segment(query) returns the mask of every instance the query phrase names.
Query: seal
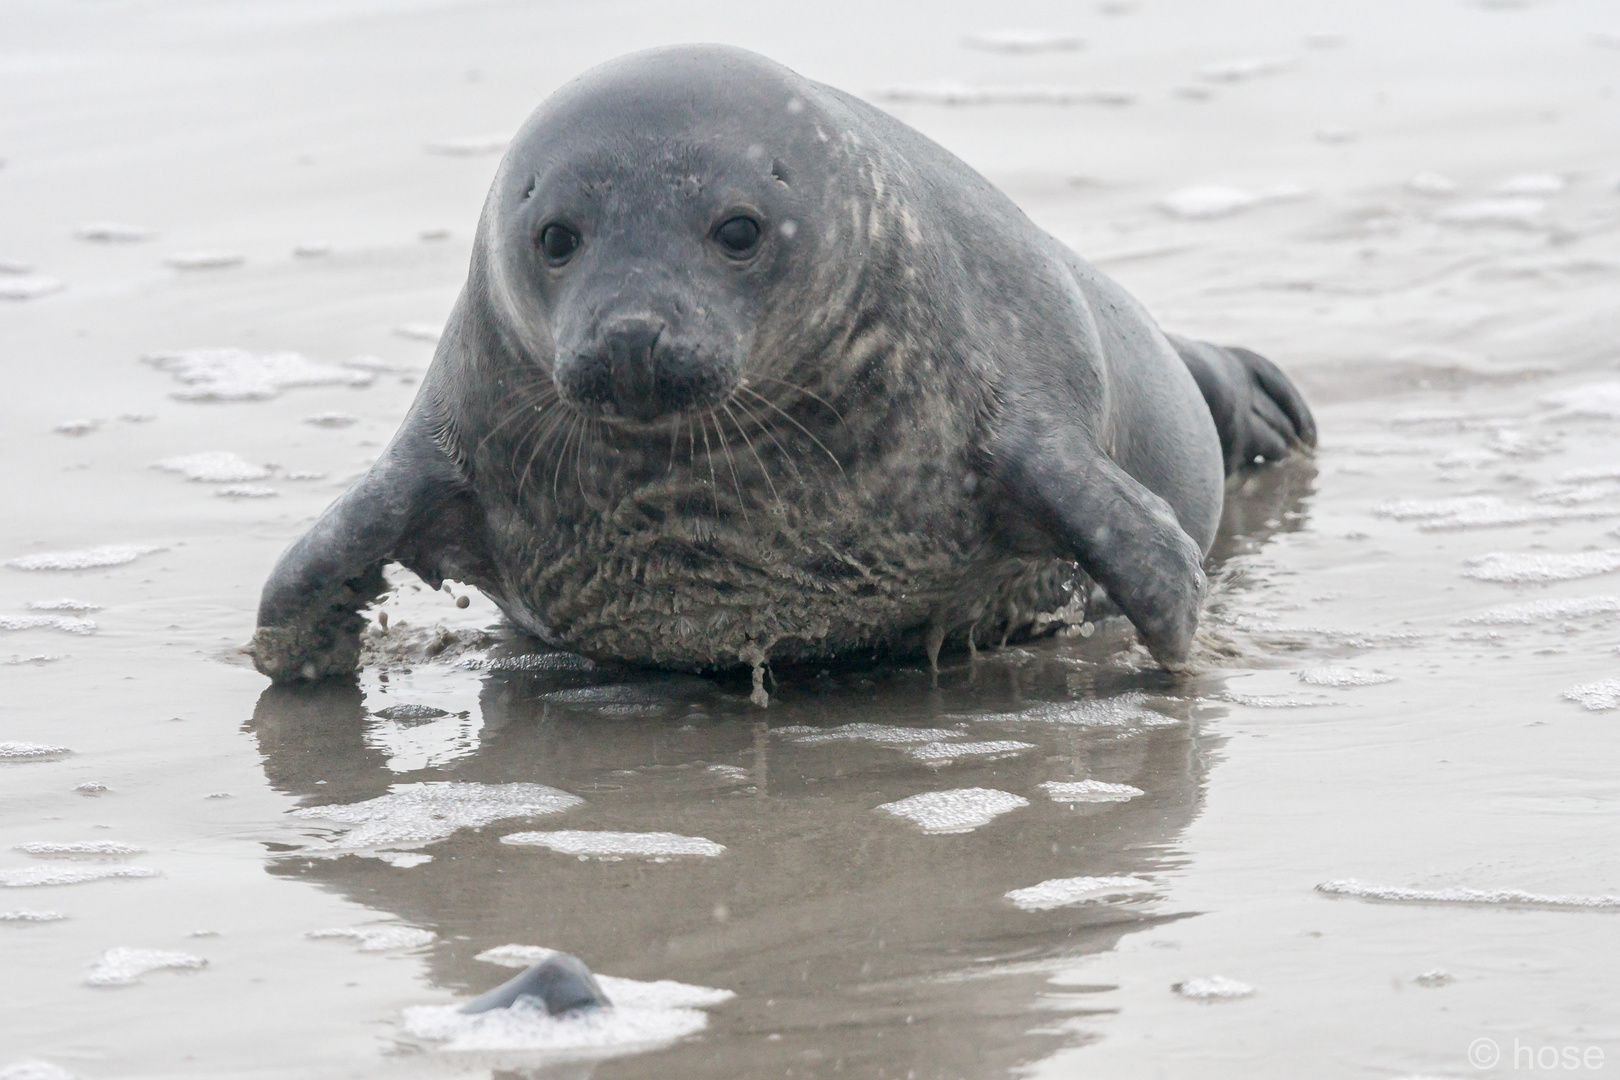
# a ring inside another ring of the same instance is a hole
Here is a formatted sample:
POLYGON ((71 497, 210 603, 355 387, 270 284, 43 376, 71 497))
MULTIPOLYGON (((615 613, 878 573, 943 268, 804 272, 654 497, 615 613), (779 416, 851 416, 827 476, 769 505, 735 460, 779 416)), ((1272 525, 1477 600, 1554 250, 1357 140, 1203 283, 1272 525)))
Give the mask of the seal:
POLYGON ((1013 202, 958 158, 881 110, 745 50, 686 45, 634 54, 594 69, 555 92, 524 124, 499 167, 480 219, 467 282, 409 415, 375 465, 283 554, 264 588, 252 651, 258 669, 281 683, 353 673, 365 606, 385 589, 381 566, 397 560, 436 589, 448 578, 479 587, 518 625, 551 645, 602 659, 697 671, 753 666, 757 692, 764 664, 941 651, 1044 632, 1094 616, 1106 595, 1164 668, 1186 665, 1206 586, 1201 562, 1217 531, 1227 474, 1315 445, 1315 424, 1301 395, 1275 366, 1252 352, 1167 336, 1125 291, 1032 223, 1013 202))

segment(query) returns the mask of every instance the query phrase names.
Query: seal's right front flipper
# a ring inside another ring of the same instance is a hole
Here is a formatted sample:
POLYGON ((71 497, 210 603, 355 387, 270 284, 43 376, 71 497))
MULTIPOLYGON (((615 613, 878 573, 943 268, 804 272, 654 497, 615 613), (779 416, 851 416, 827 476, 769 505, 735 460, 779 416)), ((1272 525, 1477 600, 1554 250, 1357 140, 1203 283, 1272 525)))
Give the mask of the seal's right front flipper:
POLYGON ((258 670, 279 684, 353 674, 358 666, 363 619, 358 612, 385 589, 382 564, 397 559, 436 587, 445 575, 472 581, 487 577, 482 517, 457 467, 412 417, 370 471, 323 514, 311 529, 282 554, 264 587, 258 614, 258 626, 249 649, 258 670))
POLYGON ((1028 433, 1006 440, 997 452, 1004 482, 1022 505, 1032 511, 1135 626, 1153 657, 1167 670, 1180 670, 1188 661, 1206 587, 1200 547, 1183 528, 1171 506, 1090 445, 1079 431, 1067 430, 1043 434, 1028 433))

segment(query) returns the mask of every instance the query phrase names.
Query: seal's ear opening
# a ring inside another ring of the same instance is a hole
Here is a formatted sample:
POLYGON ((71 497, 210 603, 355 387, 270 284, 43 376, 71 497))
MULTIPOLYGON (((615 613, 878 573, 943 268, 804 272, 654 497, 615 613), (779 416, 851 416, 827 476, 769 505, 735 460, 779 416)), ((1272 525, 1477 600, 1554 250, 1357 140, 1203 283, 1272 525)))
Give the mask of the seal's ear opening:
POLYGON ((785 164, 778 158, 772 160, 771 173, 772 177, 784 186, 791 187, 792 182, 790 172, 785 164))

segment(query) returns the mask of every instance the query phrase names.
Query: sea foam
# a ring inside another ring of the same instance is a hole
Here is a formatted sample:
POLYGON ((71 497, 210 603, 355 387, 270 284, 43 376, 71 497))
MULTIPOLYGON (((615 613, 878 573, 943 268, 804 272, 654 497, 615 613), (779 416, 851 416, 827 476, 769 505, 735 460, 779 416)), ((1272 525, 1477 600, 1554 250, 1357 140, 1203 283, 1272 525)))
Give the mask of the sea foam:
POLYGON ((1099 877, 1080 876, 1042 881, 1036 885, 1010 891, 1004 896, 1024 911, 1044 911, 1123 894, 1139 894, 1154 889, 1153 884, 1145 879, 1125 876, 1099 877))
POLYGON ((1000 815, 1029 806, 1028 800, 1008 792, 975 787, 918 794, 905 799, 880 805, 876 809, 913 822, 929 834, 956 834, 967 833, 988 824, 1000 815))
POLYGON ((146 974, 161 970, 200 970, 207 965, 207 960, 188 953, 138 948, 116 947, 106 951, 83 980, 89 985, 106 987, 135 985, 146 974))
POLYGON ((1486 581, 1513 584, 1540 583, 1570 580, 1610 573, 1620 568, 1620 550, 1600 550, 1567 554, 1511 553, 1493 553, 1469 559, 1465 564, 1464 576, 1486 581))
POLYGON ((489 784, 438 781, 395 786, 389 794, 358 803, 304 808, 292 812, 297 818, 329 820, 352 828, 340 835, 302 850, 317 853, 347 853, 383 847, 416 847, 442 840, 462 828, 479 828, 501 820, 558 813, 583 803, 581 798, 553 788, 531 783, 489 784))
POLYGON ((1620 896, 1608 895, 1593 896, 1541 894, 1509 889, 1492 889, 1486 890, 1457 887, 1437 889, 1417 889, 1366 883, 1353 879, 1340 879, 1316 885, 1317 891, 1330 895, 1347 896, 1370 900, 1392 902, 1492 905, 1516 905, 1584 910, 1620 910, 1620 896))
POLYGON ((701 837, 690 837, 667 832, 634 833, 607 831, 560 830, 512 833, 500 838, 502 844, 543 847, 560 853, 587 858, 668 858, 676 856, 718 856, 726 850, 725 846, 701 837))

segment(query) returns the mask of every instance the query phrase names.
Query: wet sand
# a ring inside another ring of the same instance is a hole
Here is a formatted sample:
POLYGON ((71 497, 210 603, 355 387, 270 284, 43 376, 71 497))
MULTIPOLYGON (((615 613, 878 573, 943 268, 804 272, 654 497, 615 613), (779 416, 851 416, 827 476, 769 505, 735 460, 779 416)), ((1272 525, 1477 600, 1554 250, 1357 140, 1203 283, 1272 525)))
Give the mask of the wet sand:
POLYGON ((0 524, 0 790, 0 1077, 99 1077, 1319 1076, 1610 1075, 1620 1068, 1620 752, 1620 238, 1620 17, 1602 3, 1234 5, 825 6, 814 17, 741 5, 294 4, 248 8, 118 2, 9 7, 0 21, 0 261, 0 337, 11 392, 0 397, 11 512, 0 524), (938 680, 909 666, 782 673, 768 710, 749 705, 747 681, 615 671, 556 656, 508 634, 476 593, 468 609, 397 574, 382 657, 354 687, 272 691, 236 652, 275 554, 378 453, 408 404, 460 282, 499 136, 574 72, 633 48, 680 40, 730 40, 878 101, 962 155, 1179 331, 1257 347, 1296 375, 1318 411, 1322 450, 1232 490, 1196 676, 1165 677, 1113 622, 1096 634, 950 658, 938 680), (644 1026, 582 1033, 466 1031, 457 1050, 423 1019, 502 982, 507 945, 566 949, 609 977, 644 1026), (1014 27, 1080 37, 1085 47, 1007 53, 962 39, 1014 27))

